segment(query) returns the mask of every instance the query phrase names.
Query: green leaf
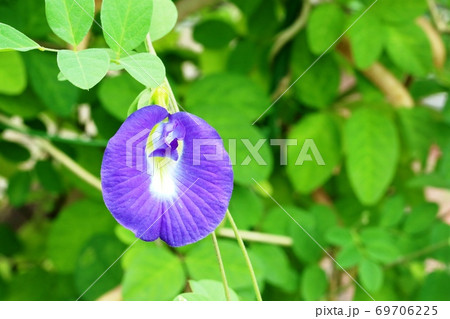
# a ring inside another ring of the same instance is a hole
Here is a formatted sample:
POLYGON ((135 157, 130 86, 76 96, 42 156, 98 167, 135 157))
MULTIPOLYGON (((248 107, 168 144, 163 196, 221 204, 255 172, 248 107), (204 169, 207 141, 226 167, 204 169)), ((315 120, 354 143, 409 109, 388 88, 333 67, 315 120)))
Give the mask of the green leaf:
POLYGON ((48 253, 55 267, 62 272, 72 272, 75 268, 78 257, 83 248, 90 238, 95 235, 104 233, 112 235, 115 222, 111 215, 103 204, 88 200, 83 200, 74 203, 64 208, 53 223, 51 227, 48 239, 48 253))
POLYGON ((81 42, 88 32, 92 24, 94 18, 95 0, 46 0, 45 3, 46 14, 48 23, 53 32, 62 39, 75 47, 81 42))
POLYGON ((327 206, 318 204, 314 204, 308 209, 314 217, 316 221, 316 240, 322 243, 325 242, 325 235, 328 230, 336 226, 338 222, 336 217, 337 215, 334 210, 327 206))
POLYGON ((194 40, 200 43, 207 48, 212 49, 220 49, 226 47, 230 42, 236 35, 236 33, 232 26, 226 22, 221 20, 208 20, 201 22, 195 26, 193 33, 194 40), (220 36, 216 35, 220 34, 220 36))
POLYGON ((121 280, 123 271, 119 265, 115 265, 109 268, 125 250, 126 246, 120 243, 115 236, 109 235, 98 235, 89 240, 83 248, 78 258, 74 275, 75 279, 75 284, 80 295, 84 293, 83 300, 95 300, 103 294, 119 285, 121 280), (87 291, 86 290, 99 278, 98 282, 87 291), (104 274, 102 273, 107 269, 109 270, 104 274))
POLYGON ((414 159, 418 159, 422 162, 424 162, 428 155, 431 144, 435 141, 435 137, 439 134, 437 128, 436 121, 432 118, 432 114, 429 109, 422 107, 415 107, 411 109, 401 108, 397 110, 400 121, 400 127, 403 139, 404 139, 408 148, 408 152, 414 159))
POLYGON ((57 55, 57 61, 59 68, 64 76, 74 85, 83 89, 88 90, 97 84, 106 74, 109 68, 109 55, 105 50, 99 49, 87 49, 82 51, 60 50, 57 55))
MULTIPOLYGON (((288 221, 288 234, 293 238, 293 250, 295 255, 301 260, 308 263, 316 262, 320 259, 324 252, 311 238, 308 234, 314 238, 318 235, 317 230, 317 222, 314 217, 310 212, 299 210, 288 211, 288 212, 296 222, 292 220, 288 221)), ((284 211, 283 214, 287 214, 284 211)))
POLYGON ((339 265, 345 269, 351 268, 352 267, 356 265, 361 261, 362 257, 362 256, 359 250, 354 244, 346 246, 341 250, 340 250, 336 257, 336 260, 339 265))
MULTIPOLYGON (((185 260, 189 275, 189 277, 195 280, 209 279, 214 280, 221 281, 221 276, 214 248, 210 240, 206 240, 199 243, 192 247, 187 253, 185 260)), ((226 269, 229 286, 236 290, 244 288, 252 287, 252 284, 248 268, 241 251, 235 242, 219 240, 219 245, 225 269, 226 269)), ((261 260, 253 253, 249 252, 253 267, 261 289, 264 278, 264 267, 261 260)))
MULTIPOLYGON (((226 301, 226 298, 223 283, 218 281, 208 280, 202 280, 198 281, 190 280, 189 285, 194 294, 203 295, 207 300, 214 301, 226 301)), ((233 301, 239 301, 238 295, 230 287, 229 289, 230 295, 230 299, 233 301)))
POLYGON ((331 244, 339 246, 347 246, 352 244, 353 240, 352 235, 350 229, 346 228, 338 227, 333 227, 328 230, 325 235, 326 240, 331 244))
POLYGON ((14 1, 5 0, 7 1, 1 1, 0 17, 0 21, 5 23, 27 35, 28 37, 42 39, 46 37, 51 31, 45 18, 45 1, 26 0, 14 1))
POLYGON ((308 301, 317 301, 323 298, 328 286, 327 278, 325 273, 319 266, 313 265, 305 269, 302 276, 301 285, 301 291, 304 298, 308 301))
POLYGON ((430 240, 430 244, 434 246, 440 245, 441 248, 436 250, 432 255, 433 258, 445 263, 450 263, 450 225, 443 222, 438 222, 433 228, 431 232, 430 240))
POLYGON ((39 180, 42 186, 48 191, 52 193, 57 193, 61 192, 63 185, 62 187, 61 177, 55 169, 50 161, 38 161, 35 166, 35 170, 39 180))
POLYGON ((57 66, 55 54, 51 53, 42 53, 34 52, 26 55, 25 60, 29 74, 32 87, 37 96, 40 98, 47 108, 61 116, 66 116, 70 115, 79 97, 79 90, 68 82, 61 82, 57 80, 59 70, 57 66))
POLYGON ((3 255, 9 257, 10 257, 21 250, 22 245, 14 231, 9 227, 9 225, 4 224, 0 224, 0 241, 3 245, 0 245, 0 255, 3 255))
MULTIPOLYGON (((352 51, 352 55, 355 63, 358 68, 363 69, 368 68, 380 58, 383 50, 386 32, 383 23, 375 16, 371 14, 365 14, 357 23, 357 25, 349 30, 349 37, 352 51)), ((362 13, 358 12, 358 16, 362 13)), ((353 22, 356 18, 358 17, 354 17, 353 22)))
POLYGON ((26 201, 29 194, 30 187, 31 183, 31 177, 29 172, 19 172, 10 177, 7 193, 9 199, 9 203, 14 207, 19 207, 23 205, 26 201))
POLYGON ((184 287, 186 278, 184 273, 182 264, 179 258, 166 249, 152 246, 147 246, 145 250, 138 254, 134 254, 130 260, 123 281, 123 296, 125 300, 172 300, 184 287))
POLYGON ((265 269, 266 278, 267 282, 287 292, 295 292, 298 288, 298 275, 291 266, 286 252, 280 247, 272 245, 263 245, 259 244, 255 245, 253 244, 250 250, 260 258, 265 269))
POLYGON ((7 159, 13 162, 23 162, 29 159, 31 155, 28 149, 21 145, 16 143, 3 140, 0 139, 0 148, 2 151, 2 155, 7 159))
POLYGON ((290 146, 288 150, 288 163, 287 170, 288 176, 296 190, 302 193, 308 194, 322 185, 330 178, 335 167, 339 164, 341 156, 339 132, 333 119, 330 115, 323 113, 317 113, 305 116, 300 122, 293 127, 288 137, 297 141, 297 146, 290 146))
POLYGON ((442 156, 439 162, 438 167, 438 173, 446 180, 450 183, 450 141, 446 141, 446 145, 445 143, 441 148, 442 156))
POLYGON ((448 288, 448 284, 450 280, 450 276, 448 271, 438 270, 433 272, 427 276, 423 285, 419 293, 418 300, 425 301, 444 301, 448 302, 450 298, 450 291, 448 288))
POLYGON ((193 84, 187 93, 185 100, 186 108, 191 112, 209 121, 217 117, 212 111, 216 111, 223 109, 223 114, 232 116, 238 114, 240 117, 249 121, 254 120, 260 116, 270 105, 270 100, 265 92, 256 84, 244 76, 235 74, 223 73, 206 76, 193 84))
POLYGON ((397 25, 388 27, 387 31, 386 50, 390 57, 396 65, 404 71, 417 76, 424 76, 433 69, 433 61, 430 43, 424 31, 418 26, 412 22, 407 24, 397 25))
POLYGON ((450 99, 447 99, 447 101, 445 105, 442 114, 443 112, 443 119, 445 123, 450 124, 450 99))
POLYGON ((231 2, 235 4, 240 10, 244 15, 251 15, 257 8, 262 2, 262 0, 250 0, 246 1, 236 0, 231 0, 231 2))
POLYGON ((311 107, 318 108, 328 108, 332 103, 337 95, 340 82, 340 75, 339 66, 336 61, 335 57, 331 54, 326 54, 320 59, 320 63, 313 64, 318 57, 309 52, 307 42, 303 32, 294 42, 292 51, 291 64, 294 77, 297 81, 293 87, 297 98, 302 102, 311 107), (323 76, 325 74, 328 76, 323 76))
POLYGON ((433 203, 426 203, 413 207, 411 212, 405 222, 404 227, 405 232, 410 234, 414 234, 422 232, 429 229, 436 220, 438 210, 438 206, 433 203))
POLYGON ((175 5, 172 0, 153 0, 153 9, 150 27, 150 37, 153 42, 163 37, 171 31, 175 25, 177 21, 178 15, 177 9, 175 5))
POLYGON ((114 232, 117 238, 123 243, 129 245, 136 241, 136 237, 134 233, 130 230, 126 228, 119 224, 117 224, 114 230, 114 232))
POLYGON ((246 40, 240 40, 236 45, 230 53, 227 60, 227 64, 226 69, 234 73, 248 74, 250 72, 254 69, 258 62, 261 54, 257 44, 252 41, 246 40))
POLYGON ((22 300, 31 301, 38 301, 75 300, 78 296, 73 285, 73 280, 72 276, 66 275, 62 275, 45 271, 37 267, 33 267, 33 268, 22 271, 15 275, 12 279, 9 286, 9 292, 7 300, 14 301, 22 300))
POLYGON ((42 111, 45 108, 35 95, 28 88, 25 92, 18 96, 6 96, 0 95, 0 110, 6 114, 19 116, 25 119, 33 118, 37 116, 38 113, 42 111))
POLYGON ((248 32, 250 37, 258 39, 258 41, 266 41, 268 35, 272 34, 276 31, 279 26, 279 17, 277 14, 277 3, 272 1, 253 0, 247 1, 243 1, 235 0, 235 2, 252 2, 255 4, 243 5, 238 5, 241 7, 252 7, 251 12, 248 12, 247 25, 248 23, 248 32))
POLYGON ((107 112, 119 120, 125 120, 127 117, 128 109, 129 105, 133 102, 137 95, 142 91, 143 87, 130 76, 126 73, 123 73, 118 76, 105 78, 100 84, 98 93, 101 104, 107 112))
POLYGON ((372 292, 376 291, 380 289, 383 283, 384 277, 382 268, 378 264, 365 259, 360 262, 358 274, 360 280, 363 287, 369 291, 372 292))
POLYGON ((233 217, 240 230, 241 229, 249 229, 255 226, 260 220, 262 216, 263 212, 263 204, 258 196, 252 191, 248 188, 246 188, 239 186, 235 186, 233 190, 232 198, 231 198, 229 206, 230 211, 233 213, 233 217))
POLYGON ((372 205, 379 201, 387 189, 394 176, 396 169, 399 156, 399 142, 395 126, 390 119, 381 113, 371 109, 360 109, 354 113, 350 119, 346 123, 344 131, 344 139, 347 155, 346 162, 346 166, 351 184, 359 200, 365 205, 372 205))
POLYGON ((115 51, 118 57, 123 51, 127 52, 139 46, 145 39, 147 33, 149 33, 152 14, 153 1, 129 0, 104 0, 102 5, 101 14, 101 20, 105 39, 109 47, 115 51))
POLYGON ((391 227, 397 225, 400 221, 404 215, 405 205, 403 196, 399 195, 395 195, 397 196, 390 197, 385 200, 381 208, 380 215, 380 220, 379 222, 380 226, 391 227))
POLYGON ((40 45, 29 38, 19 31, 8 25, 0 23, 0 51, 6 50, 27 51, 41 48, 40 45))
POLYGON ((400 257, 400 253, 398 249, 394 243, 390 242, 384 238, 379 238, 375 241, 371 241, 366 243, 366 250, 367 254, 372 260, 380 262, 386 264, 393 262, 400 257))
POLYGON ((402 22, 408 20, 413 20, 417 17, 423 14, 427 9, 427 2, 423 0, 410 0, 406 1, 402 0, 383 0, 376 4, 373 8, 373 13, 386 20, 392 22, 402 22))
MULTIPOLYGON (((265 181, 269 176, 273 167, 273 159, 268 141, 263 142, 264 138, 258 128, 249 124, 247 119, 242 116, 242 112, 233 111, 230 109, 206 107, 209 104, 200 104, 203 108, 200 116, 216 129, 223 140, 224 146, 228 152, 233 166, 234 176, 236 182, 243 185, 254 185, 252 178, 258 181, 265 181), (250 153, 250 149, 255 149, 254 154, 250 153)), ((205 94, 204 99, 211 98, 212 94, 205 94)))
MULTIPOLYGON (((271 208, 264 217, 261 223, 261 230, 268 233, 275 234, 285 235, 287 233, 291 223, 293 223, 292 219, 288 216, 284 210, 277 206, 271 208)), ((303 216, 305 213, 305 211, 298 208, 298 207, 287 205, 283 207, 290 215, 295 216, 303 216)))
POLYGON ((19 53, 14 51, 12 52, 0 52, 0 94, 13 95, 18 95, 22 93, 25 89, 27 80, 25 68, 23 61, 19 53))
POLYGON ((331 3, 327 3, 318 6, 313 10, 308 20, 307 32, 307 36, 309 47, 314 54, 321 54, 331 46, 343 33, 345 24, 345 16, 344 12, 337 4, 331 3))
POLYGON ((148 53, 140 53, 131 55, 121 59, 119 64, 123 65, 127 72, 132 76, 138 81, 147 87, 155 88, 162 84, 165 78, 165 69, 164 65, 160 59, 156 56, 152 54, 148 53))

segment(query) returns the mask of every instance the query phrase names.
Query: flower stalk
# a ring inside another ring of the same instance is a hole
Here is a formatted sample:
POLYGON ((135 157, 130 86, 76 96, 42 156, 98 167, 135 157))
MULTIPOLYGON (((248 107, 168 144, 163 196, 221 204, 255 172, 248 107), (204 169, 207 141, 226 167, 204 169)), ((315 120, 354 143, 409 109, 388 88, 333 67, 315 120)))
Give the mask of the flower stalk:
POLYGON ((245 246, 241 237, 239 233, 239 231, 229 210, 228 209, 226 215, 230 223, 235 234, 235 236, 243 254, 248 268, 250 273, 254 290, 256 297, 258 301, 262 301, 262 299, 257 280, 252 264, 245 246))
POLYGON ((220 250, 215 232, 215 231, 211 233, 211 236, 216 253, 220 269, 225 294, 226 298, 227 301, 231 301, 231 300, 228 283, 223 262, 221 255, 220 250))

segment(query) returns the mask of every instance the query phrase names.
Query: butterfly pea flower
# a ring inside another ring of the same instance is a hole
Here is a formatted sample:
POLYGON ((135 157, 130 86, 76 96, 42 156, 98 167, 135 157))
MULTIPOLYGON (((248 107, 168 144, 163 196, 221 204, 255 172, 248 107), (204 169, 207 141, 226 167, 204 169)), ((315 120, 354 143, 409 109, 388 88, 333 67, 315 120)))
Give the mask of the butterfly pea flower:
POLYGON ((207 236, 218 226, 225 216, 233 188, 233 173, 230 159, 216 130, 200 118, 185 112, 169 114, 165 108, 155 105, 140 108, 129 116, 108 143, 104 155, 101 170, 101 177, 103 196, 106 205, 116 220, 122 225, 135 233, 136 237, 146 241, 152 241, 160 238, 171 246, 183 246, 197 241, 207 236))

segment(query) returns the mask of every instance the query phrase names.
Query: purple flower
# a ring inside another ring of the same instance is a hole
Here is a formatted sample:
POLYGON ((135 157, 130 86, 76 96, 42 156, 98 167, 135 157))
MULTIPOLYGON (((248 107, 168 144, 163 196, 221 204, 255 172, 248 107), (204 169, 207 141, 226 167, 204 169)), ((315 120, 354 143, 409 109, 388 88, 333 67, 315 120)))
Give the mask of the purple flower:
POLYGON ((101 176, 103 195, 106 205, 118 222, 135 233, 138 238, 147 241, 153 241, 159 237, 172 246, 181 246, 195 242, 205 237, 215 229, 223 219, 227 209, 233 188, 233 173, 229 157, 224 149, 222 140, 214 128, 203 120, 191 114, 183 112, 170 114, 161 106, 153 105, 141 109, 130 115, 117 132, 110 140, 106 148, 101 169, 101 176))

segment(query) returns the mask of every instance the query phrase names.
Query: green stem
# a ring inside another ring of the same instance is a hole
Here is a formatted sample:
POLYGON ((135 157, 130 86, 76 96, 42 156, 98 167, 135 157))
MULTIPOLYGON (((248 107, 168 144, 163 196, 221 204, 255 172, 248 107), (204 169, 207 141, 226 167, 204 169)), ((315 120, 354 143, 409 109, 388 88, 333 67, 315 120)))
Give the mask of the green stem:
POLYGON ((227 217, 230 222, 231 225, 236 237, 238 243, 244 256, 246 263, 250 273, 253 285, 254 290, 258 301, 262 301, 261 293, 260 292, 257 281, 252 264, 245 246, 241 237, 239 233, 239 231, 232 217, 231 213, 227 209, 227 217))
POLYGON ((231 301, 230 293, 225 271, 219 247, 216 235, 214 231, 213 231, 211 235, 212 240, 213 242, 217 257, 222 278, 226 299, 227 301, 231 301))
POLYGON ((44 47, 41 47, 37 49, 41 50, 39 51, 45 51, 54 52, 58 52, 61 50, 44 47))
POLYGON ((283 47, 293 38, 298 34, 301 29, 306 25, 311 8, 311 4, 310 0, 303 0, 303 5, 300 13, 298 17, 291 26, 279 33, 276 38, 269 55, 271 61, 283 47))
MULTIPOLYGON (((288 236, 277 235, 258 232, 252 231, 239 230, 239 233, 242 239, 245 241, 257 242, 269 244, 283 246, 288 246, 286 247, 292 246, 293 242, 292 238, 288 236)), ((228 228, 224 227, 220 227, 222 228, 217 229, 217 235, 221 237, 232 238, 236 238, 233 229, 228 228)))
MULTIPOLYGON (((167 110, 171 113, 175 113, 180 111, 174 94, 170 84, 167 78, 166 76, 161 87, 165 90, 169 97, 169 105, 167 106, 167 110)), ((145 44, 148 51, 152 54, 157 55, 157 54, 153 46, 150 36, 150 34, 147 34, 145 44)))

